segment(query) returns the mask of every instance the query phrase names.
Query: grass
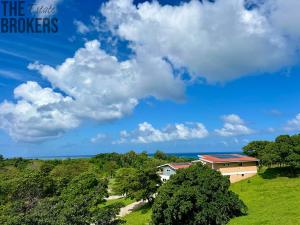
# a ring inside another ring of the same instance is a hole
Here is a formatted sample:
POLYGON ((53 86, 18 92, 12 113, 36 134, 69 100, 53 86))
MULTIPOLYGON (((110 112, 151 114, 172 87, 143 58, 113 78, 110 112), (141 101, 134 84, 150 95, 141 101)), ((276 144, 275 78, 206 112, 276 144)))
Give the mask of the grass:
POLYGON ((123 203, 125 206, 130 204, 136 201, 133 199, 133 200, 129 198, 120 198, 122 199, 117 199, 109 200, 104 203, 100 204, 100 207, 104 207, 115 203, 123 203))
POLYGON ((145 225, 149 223, 151 219, 151 215, 152 211, 151 209, 151 205, 147 204, 142 207, 136 210, 122 218, 126 221, 125 225, 145 225))
MULTIPOLYGON (((263 171, 258 175, 249 179, 231 185, 231 190, 238 194, 248 207, 248 215, 232 219, 228 225, 296 225, 300 224, 300 177, 291 177, 289 174, 289 170, 285 168, 270 168, 263 171)), ((151 207, 148 205, 145 206, 129 214, 123 218, 126 222, 126 225, 144 225, 149 223, 151 219, 151 207)))
POLYGON ((232 219, 228 225, 293 225, 300 224, 300 178, 293 177, 289 177, 287 169, 281 168, 270 168, 259 175, 243 181, 236 183, 231 186, 231 189, 238 194, 248 207, 248 215, 232 219))

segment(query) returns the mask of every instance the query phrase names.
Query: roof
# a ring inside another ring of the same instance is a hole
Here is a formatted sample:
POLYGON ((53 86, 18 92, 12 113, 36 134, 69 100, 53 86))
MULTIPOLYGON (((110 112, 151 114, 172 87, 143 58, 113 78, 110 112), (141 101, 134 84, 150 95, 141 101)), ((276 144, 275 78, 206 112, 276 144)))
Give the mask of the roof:
POLYGON ((192 164, 193 163, 187 162, 183 163, 170 163, 159 166, 160 167, 168 166, 175 170, 179 169, 186 168, 190 167, 192 164))
POLYGON ((237 162, 251 162, 255 161, 255 162, 259 161, 259 160, 253 157, 245 156, 247 155, 235 154, 217 154, 215 155, 199 155, 199 159, 200 161, 204 161, 212 163, 220 163, 237 162))

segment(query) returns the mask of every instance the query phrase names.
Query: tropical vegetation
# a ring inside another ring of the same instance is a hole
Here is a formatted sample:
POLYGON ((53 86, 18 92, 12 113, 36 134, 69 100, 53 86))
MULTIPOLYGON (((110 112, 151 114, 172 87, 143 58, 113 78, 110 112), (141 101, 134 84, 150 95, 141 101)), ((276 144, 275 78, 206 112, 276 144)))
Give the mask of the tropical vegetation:
POLYGON ((237 194, 229 190, 230 184, 229 179, 221 175, 221 173, 211 169, 199 163, 185 169, 179 170, 175 175, 171 176, 170 180, 160 187, 152 208, 153 211, 152 220, 153 225, 173 225, 177 224, 194 225, 194 224, 201 225, 220 225, 225 224, 232 218, 238 216, 245 215, 247 211, 247 207, 239 198, 237 194))
POLYGON ((295 135, 281 135, 276 137, 275 141, 254 141, 247 144, 243 149, 244 153, 251 156, 257 157, 260 161, 261 165, 264 165, 269 167, 276 166, 287 166, 290 168, 290 172, 296 175, 296 170, 300 168, 300 134, 295 135))
MULTIPOLYGON (((100 154, 90 159, 41 160, 31 160, 20 158, 5 159, 0 154, 0 224, 7 225, 86 225, 94 224, 109 225, 124 223, 121 219, 117 218, 120 209, 127 200, 123 201, 111 201, 106 204, 106 198, 109 194, 108 186, 109 180, 113 178, 123 170, 130 170, 134 171, 133 182, 128 186, 123 188, 129 188, 128 197, 137 200, 142 199, 146 199, 151 202, 160 182, 160 180, 154 169, 159 165, 168 161, 174 161, 181 162, 186 160, 167 155, 159 151, 153 157, 149 157, 145 152, 138 154, 133 151, 124 154, 112 153, 100 154)), ((116 179, 119 184, 121 179, 116 179)))

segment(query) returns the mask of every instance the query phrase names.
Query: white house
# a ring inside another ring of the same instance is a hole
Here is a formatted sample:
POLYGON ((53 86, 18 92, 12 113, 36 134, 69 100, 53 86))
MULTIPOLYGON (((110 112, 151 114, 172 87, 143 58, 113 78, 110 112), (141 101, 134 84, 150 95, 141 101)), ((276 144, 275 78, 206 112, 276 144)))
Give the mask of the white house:
POLYGON ((171 163, 162 165, 158 167, 160 169, 159 174, 161 178, 162 181, 166 181, 169 180, 170 176, 174 174, 175 174, 177 169, 187 168, 191 166, 193 164, 189 162, 185 162, 187 163, 171 163))

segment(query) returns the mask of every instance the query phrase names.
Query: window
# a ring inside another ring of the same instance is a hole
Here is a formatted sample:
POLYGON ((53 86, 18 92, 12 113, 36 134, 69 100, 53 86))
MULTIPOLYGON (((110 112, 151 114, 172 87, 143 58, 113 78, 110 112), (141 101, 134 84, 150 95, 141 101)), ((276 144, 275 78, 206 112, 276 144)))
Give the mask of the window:
POLYGON ((244 177, 244 174, 242 174, 242 177, 244 177))
POLYGON ((167 172, 170 172, 170 169, 167 169, 167 172))
POLYGON ((230 164, 229 163, 225 163, 222 165, 226 166, 230 166, 230 164))
POLYGON ((243 165, 242 161, 240 164, 239 162, 239 166, 243 166, 243 165))

